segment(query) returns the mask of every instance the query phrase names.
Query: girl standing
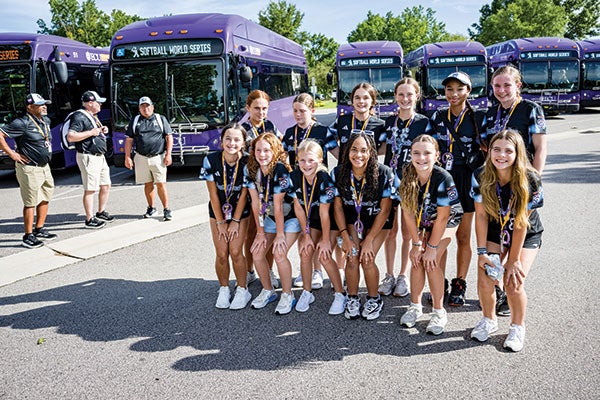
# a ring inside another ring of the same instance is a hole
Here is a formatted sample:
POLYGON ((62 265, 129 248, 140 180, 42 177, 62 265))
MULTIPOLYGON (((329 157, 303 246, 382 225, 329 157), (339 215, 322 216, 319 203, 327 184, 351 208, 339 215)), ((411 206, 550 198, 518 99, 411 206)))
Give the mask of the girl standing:
POLYGON ((257 231, 251 249, 263 288, 260 294, 252 301, 252 307, 258 309, 265 307, 269 303, 276 300, 277 296, 271 283, 267 253, 272 248, 272 254, 277 265, 283 291, 275 312, 279 314, 288 314, 296 303, 292 290, 291 264, 287 256, 289 249, 296 240, 300 231, 300 226, 293 210, 293 200, 288 193, 291 189, 291 185, 289 172, 291 169, 286 161, 286 155, 278 138, 272 133, 263 133, 252 141, 252 152, 245 173, 245 184, 249 191, 251 198, 251 204, 257 231))
POLYGON ((302 231, 299 248, 302 280, 304 289, 296 305, 296 311, 303 312, 308 310, 310 305, 315 299, 311 292, 313 261, 314 255, 317 251, 319 261, 324 265, 335 292, 333 303, 329 310, 329 315, 337 315, 344 312, 345 302, 346 297, 337 265, 331 256, 333 238, 330 234, 330 226, 329 211, 337 192, 334 184, 323 163, 323 151, 320 144, 312 139, 305 139, 297 149, 298 167, 292 172, 291 177, 295 192, 293 192, 295 213, 298 218, 302 231))
POLYGON ((339 163, 332 172, 339 194, 334 203, 335 218, 343 241, 342 248, 347 253, 346 277, 348 296, 345 311, 346 319, 357 319, 360 315, 369 320, 378 318, 383 307, 383 301, 378 292, 379 273, 375 261, 376 256, 393 224, 392 199, 396 197, 396 179, 392 169, 378 162, 373 137, 361 131, 350 136, 347 147, 339 163), (363 270, 368 293, 366 302, 361 312, 361 304, 358 294, 360 275, 359 265, 363 270))
POLYGON ((221 133, 221 145, 223 150, 211 153, 204 160, 199 179, 206 181, 210 199, 209 206, 210 226, 216 254, 215 268, 220 285, 219 293, 216 303, 216 308, 244 309, 251 297, 247 289, 246 263, 243 253, 243 244, 245 240, 250 210, 247 200, 247 189, 243 187, 243 172, 249 156, 244 152, 246 137, 246 131, 241 125, 234 123, 225 127, 221 133), (237 283, 234 299, 230 303, 229 273, 230 275, 229 260, 230 256, 232 260, 237 283))
POLYGON ((410 327, 414 326, 417 320, 422 314, 421 298, 426 276, 428 281, 432 297, 433 305, 432 315, 426 331, 435 335, 442 334, 447 323, 447 314, 443 306, 444 289, 444 272, 441 267, 440 262, 461 220, 462 211, 457 190, 450 173, 435 164, 439 159, 439 148, 436 140, 428 135, 421 135, 414 139, 411 148, 411 163, 405 167, 400 187, 401 206, 403 210, 403 222, 406 226, 412 240, 410 255, 412 266, 410 279, 411 287, 411 303, 407 311, 401 318, 401 324, 410 327))
MULTIPOLYGON (((391 167, 399 178, 402 179, 402 168, 411 161, 410 151, 412 140, 423 133, 431 134, 432 130, 429 120, 426 116, 416 113, 415 108, 420 96, 420 89, 418 83, 413 78, 403 78, 395 86, 395 96, 398 106, 398 114, 388 117, 385 122, 386 140, 384 144, 385 164, 391 167)), ((399 220, 398 205, 395 201, 393 205, 395 216, 393 225, 385 242, 385 251, 387 272, 379 287, 379 294, 388 295, 392 294, 397 297, 404 297, 409 293, 407 274, 410 245, 410 238, 406 226, 402 225, 401 264, 399 276, 395 279, 394 272, 394 266, 396 253, 397 235, 399 228, 399 220)))
POLYGON ((540 176, 527 160, 526 146, 519 132, 509 129, 498 133, 490 140, 489 151, 485 165, 474 173, 472 193, 475 202, 478 263, 478 290, 483 316, 471 333, 471 337, 480 341, 486 341, 491 333, 497 331, 498 327, 494 312, 496 300, 494 285, 499 279, 503 280, 509 305, 512 312, 509 333, 504 343, 504 347, 516 352, 522 350, 525 334, 525 327, 524 323, 527 301, 524 284, 541 245, 543 228, 537 211, 543 204, 543 193, 540 176), (505 270, 503 278, 497 270, 495 274, 494 268, 505 270), (499 255, 495 263, 491 258, 492 254, 499 255))

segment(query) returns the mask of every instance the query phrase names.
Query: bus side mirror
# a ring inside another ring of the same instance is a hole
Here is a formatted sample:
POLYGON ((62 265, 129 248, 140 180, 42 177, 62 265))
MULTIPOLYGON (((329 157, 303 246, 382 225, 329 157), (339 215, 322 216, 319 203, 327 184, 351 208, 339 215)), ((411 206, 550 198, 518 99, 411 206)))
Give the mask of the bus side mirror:
POLYGON ((94 72, 93 77, 93 82, 96 89, 100 94, 103 94, 105 86, 105 73, 108 71, 100 67, 94 72))
POLYGON ((68 79, 68 71, 66 63, 63 61, 56 61, 56 60, 52 62, 52 63, 54 70, 55 75, 58 80, 61 84, 63 84, 67 83, 68 79))
POLYGON ((243 87, 247 89, 249 89, 251 85, 250 86, 253 75, 252 77, 252 72, 250 67, 246 66, 244 66, 240 68, 239 73, 239 77, 243 87))
POLYGON ((333 83, 333 75, 330 71, 329 73, 327 73, 326 77, 327 83, 328 85, 332 85, 333 83))

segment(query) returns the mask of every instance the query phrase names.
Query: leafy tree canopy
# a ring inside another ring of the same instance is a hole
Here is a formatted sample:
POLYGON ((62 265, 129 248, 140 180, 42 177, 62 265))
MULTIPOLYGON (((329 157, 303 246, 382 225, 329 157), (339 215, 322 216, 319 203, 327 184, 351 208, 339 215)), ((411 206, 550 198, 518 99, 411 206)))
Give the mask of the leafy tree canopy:
POLYGON ((300 12, 295 5, 282 0, 272 1, 267 5, 266 9, 261 10, 258 14, 259 24, 292 40, 299 42, 302 40, 300 29, 304 15, 304 13, 300 12))

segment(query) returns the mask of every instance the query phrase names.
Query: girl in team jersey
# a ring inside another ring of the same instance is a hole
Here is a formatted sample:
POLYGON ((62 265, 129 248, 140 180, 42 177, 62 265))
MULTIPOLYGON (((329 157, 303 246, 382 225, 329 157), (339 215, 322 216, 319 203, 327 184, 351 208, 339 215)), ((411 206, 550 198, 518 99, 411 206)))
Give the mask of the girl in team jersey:
MULTIPOLYGON (((428 118, 415 112, 415 108, 420 95, 420 89, 418 83, 413 78, 403 78, 395 86, 394 92, 398 107, 398 113, 387 118, 385 122, 386 139, 384 143, 385 164, 392 168, 400 179, 402 178, 402 168, 410 162, 410 150, 413 139, 422 134, 429 134, 433 132, 428 118)), ((393 295, 399 297, 404 297, 409 293, 407 273, 408 265, 408 256, 410 248, 410 237, 404 224, 402 224, 401 264, 398 278, 394 277, 394 266, 396 253, 397 235, 399 228, 399 220, 398 205, 395 201, 393 205, 396 217, 385 244, 386 267, 387 271, 379 287, 379 293, 383 295, 393 295)))
POLYGON ((439 150, 437 141, 431 135, 421 135, 414 139, 411 148, 411 163, 405 166, 400 187, 400 193, 403 221, 412 240, 410 255, 412 266, 410 277, 411 291, 411 304, 401 318, 401 324, 412 328, 422 313, 421 299, 426 277, 429 284, 433 304, 432 315, 426 331, 435 335, 442 334, 447 323, 447 314, 443 305, 444 289, 444 273, 440 263, 445 252, 461 221, 462 211, 457 190, 451 175, 436 164, 439 159, 439 150))
POLYGON ((272 133, 263 133, 253 140, 249 159, 245 173, 245 185, 248 189, 251 197, 251 204, 257 231, 251 249, 263 288, 260 294, 252 301, 252 307, 258 309, 262 308, 277 298, 270 277, 267 252, 272 250, 273 257, 277 265, 283 291, 275 312, 279 314, 288 314, 296 303, 292 290, 292 270, 288 254, 290 248, 296 240, 300 231, 300 226, 293 210, 293 199, 288 192, 292 190, 290 175, 291 169, 286 161, 287 155, 283 149, 280 140, 272 133))
POLYGON ((199 178, 206 181, 210 199, 209 204, 210 227, 216 254, 215 267, 220 286, 219 293, 216 303, 217 308, 241 309, 245 308, 251 297, 247 289, 246 262, 242 251, 249 219, 250 209, 247 199, 247 190, 243 185, 244 176, 243 172, 248 160, 248 156, 244 151, 246 140, 246 131, 241 125, 234 123, 225 127, 221 133, 221 142, 222 150, 211 153, 204 159, 199 178), (229 261, 230 256, 232 261, 237 283, 235 294, 231 302, 230 298, 229 277, 230 272, 229 261))
POLYGON ((297 149, 298 167, 290 174, 294 190, 291 194, 294 198, 295 213, 302 229, 299 248, 303 290, 296 306, 296 311, 303 312, 308 310, 310 305, 315 299, 312 293, 312 274, 314 256, 317 252, 318 259, 324 266, 328 274, 334 290, 334 300, 329 310, 329 315, 337 315, 343 313, 346 298, 337 265, 331 256, 332 250, 332 245, 335 245, 335 237, 332 237, 330 229, 330 207, 333 202, 337 192, 336 188, 323 163, 323 151, 321 146, 315 139, 305 139, 297 149))
POLYGON ((341 115, 334 122, 330 128, 334 133, 339 143, 338 150, 333 149, 332 154, 338 159, 343 156, 345 148, 352 133, 365 132, 370 134, 373 138, 377 150, 385 140, 384 121, 374 115, 374 108, 377 97, 377 91, 371 84, 363 82, 354 87, 350 95, 354 113, 341 115))
POLYGON ((521 134, 515 130, 510 129, 501 131, 491 138, 486 162, 483 167, 475 171, 472 182, 472 195, 475 201, 476 215, 476 230, 478 261, 478 290, 483 316, 471 333, 471 337, 480 341, 486 341, 491 333, 497 331, 498 327, 494 312, 496 300, 494 286, 499 279, 503 280, 511 312, 511 323, 504 347, 516 352, 522 350, 525 334, 525 317, 527 301, 524 284, 541 245, 543 228, 537 211, 543 204, 543 193, 540 176, 528 161, 526 147, 521 134))
MULTIPOLYGON (((451 289, 448 301, 450 306, 461 306, 465 304, 466 286, 466 279, 472 256, 471 235, 474 211, 473 199, 469 196, 472 172, 483 163, 481 148, 482 143, 481 134, 484 129, 483 123, 485 115, 484 111, 477 111, 473 110, 467 99, 472 87, 471 81, 468 75, 459 71, 451 74, 443 80, 446 98, 450 107, 437 110, 431 118, 431 122, 436 132, 441 156, 441 164, 452 176, 457 188, 464 214, 461 224, 456 232, 457 246, 457 254, 456 259, 457 269, 456 276, 451 282, 451 289)), ((441 265, 445 272, 447 254, 444 254, 441 265)))
POLYGON ((344 314, 347 319, 355 319, 361 315, 369 320, 378 318, 383 306, 383 301, 378 292, 379 273, 375 261, 376 256, 393 224, 392 201, 397 195, 397 179, 392 169, 378 162, 375 144, 371 135, 360 131, 351 135, 339 164, 331 172, 340 195, 335 199, 334 207, 335 219, 342 238, 342 248, 347 253, 346 276, 348 298, 344 314), (358 294, 360 275, 360 267, 362 267, 368 292, 366 302, 361 312, 361 304, 358 294))

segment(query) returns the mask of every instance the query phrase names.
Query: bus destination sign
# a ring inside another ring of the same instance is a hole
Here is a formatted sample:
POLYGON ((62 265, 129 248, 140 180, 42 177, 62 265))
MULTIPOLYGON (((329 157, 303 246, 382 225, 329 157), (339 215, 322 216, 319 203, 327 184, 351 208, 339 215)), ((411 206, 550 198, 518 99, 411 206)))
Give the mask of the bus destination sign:
POLYGON ((589 52, 584 55, 584 58, 587 59, 600 60, 600 52, 589 52))
POLYGON ((568 58, 578 58, 578 52, 574 50, 566 50, 564 51, 526 51, 521 53, 520 58, 524 60, 537 59, 545 59, 568 58))
POLYGON ((173 40, 150 42, 146 42, 117 45, 113 50, 112 56, 114 60, 127 60, 188 57, 195 56, 214 56, 223 54, 223 42, 219 39, 187 39, 185 40, 173 40))
POLYGON ((3 61, 29 60, 31 59, 31 48, 29 45, 17 44, 13 45, 0 45, 0 62, 3 61))
POLYGON ((340 60, 340 67, 361 67, 396 66, 400 65, 400 58, 395 56, 391 56, 389 57, 372 57, 356 58, 344 59, 340 60))
POLYGON ((461 64, 480 63, 485 63, 485 57, 482 55, 459 55, 455 56, 449 56, 433 57, 429 59, 429 65, 461 64))

